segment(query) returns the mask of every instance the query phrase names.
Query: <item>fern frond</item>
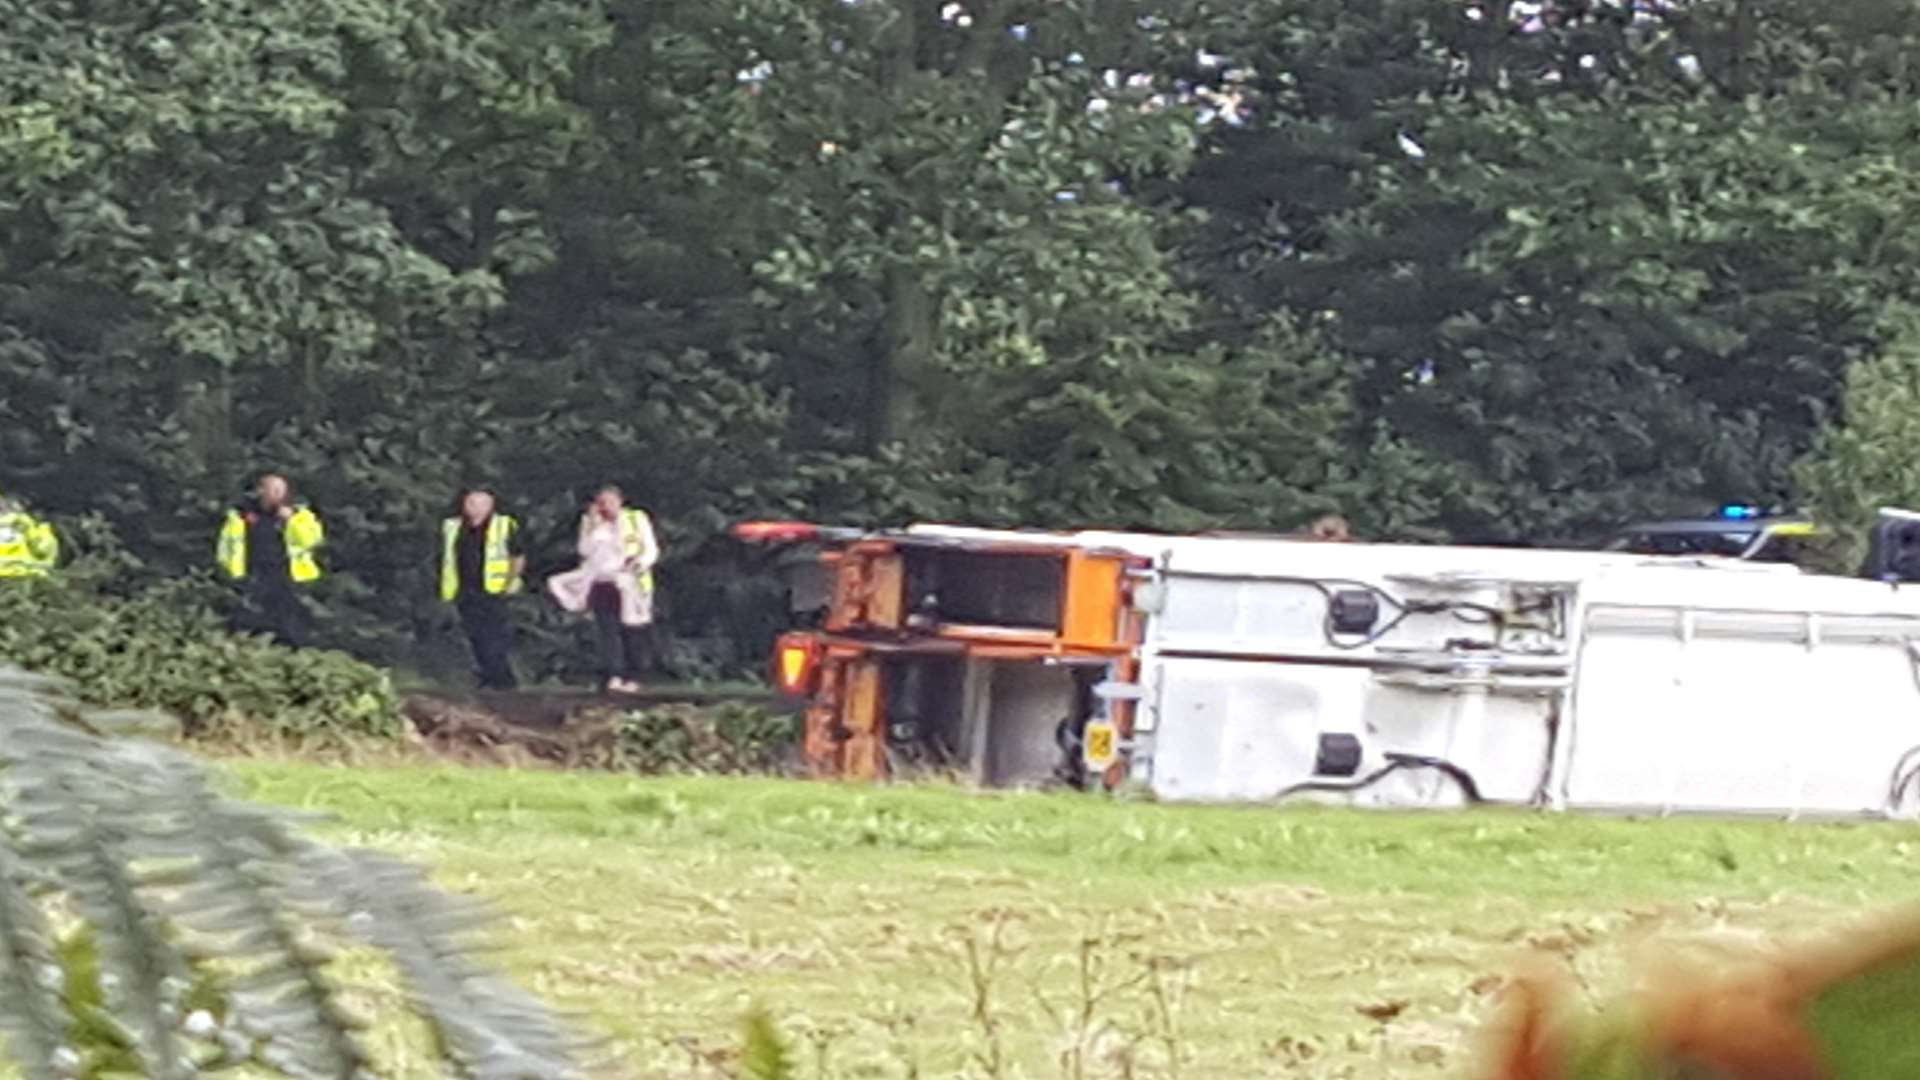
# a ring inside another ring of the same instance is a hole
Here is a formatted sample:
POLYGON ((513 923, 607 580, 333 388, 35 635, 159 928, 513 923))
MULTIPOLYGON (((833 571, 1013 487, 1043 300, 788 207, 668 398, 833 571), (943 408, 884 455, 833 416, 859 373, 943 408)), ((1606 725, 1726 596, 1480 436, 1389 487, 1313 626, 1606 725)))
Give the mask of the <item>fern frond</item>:
POLYGON ((377 854, 333 851, 297 834, 293 815, 226 800, 213 790, 202 767, 186 755, 155 743, 103 737, 52 682, 0 667, 0 997, 0 1033, 29 1080, 67 1080, 88 1065, 67 1042, 76 1017, 116 1057, 129 1050, 149 1078, 179 1080, 199 1075, 182 1036, 186 1010, 205 998, 204 959, 239 963, 244 972, 220 985, 227 1027, 214 1031, 226 1056, 208 1068, 252 1060, 299 1080, 362 1080, 372 1074, 349 1019, 337 1004, 324 951, 305 933, 336 926, 390 953, 407 979, 415 1007, 435 1028, 448 1063, 475 1080, 554 1080, 581 1075, 576 1060, 588 1048, 550 1009, 477 964, 474 934, 484 920, 476 906, 439 893, 410 865, 377 854), (61 998, 59 958, 34 886, 63 892, 92 934, 98 993, 68 1003, 61 998))
POLYGON ((24 866, 6 843, 0 843, 0 1030, 11 1058, 19 1064, 28 1080, 61 1080, 73 1076, 80 1058, 66 1043, 67 1015, 62 1001, 61 970, 51 930, 40 906, 31 895, 24 866))
POLYGON ((282 873, 272 872, 299 845, 278 814, 221 800, 208 786, 197 764, 168 750, 157 753, 167 801, 155 811, 173 810, 207 835, 196 844, 191 882, 167 908, 180 926, 220 945, 224 959, 249 963, 251 971, 228 984, 234 1024, 259 1043, 258 1058, 299 1080, 350 1080, 367 1074, 368 1058, 352 1033, 356 1022, 339 1007, 326 968, 326 957, 302 938, 295 916, 301 914, 282 873))
POLYGON ((215 954, 250 968, 228 985, 233 1026, 252 1040, 246 1055, 299 1080, 359 1080, 367 1064, 324 976, 324 961, 302 945, 271 864, 284 848, 259 841, 271 824, 266 815, 227 803, 212 793, 197 762, 164 747, 136 741, 104 740, 59 722, 59 702, 42 687, 37 702, 17 717, 16 748, 0 755, 15 777, 13 801, 32 849, 48 854, 48 869, 98 936, 106 1008, 96 1022, 118 1022, 148 1075, 160 1080, 191 1077, 197 1073, 177 1033, 186 1015, 184 995, 193 984, 189 963, 163 920, 211 941, 215 954), (155 862, 174 867, 171 875, 142 874, 141 867, 155 862), (183 861, 190 876, 185 886, 174 885, 183 861))
POLYGON ((139 894, 136 848, 150 836, 151 820, 142 814, 143 774, 137 766, 123 771, 105 768, 107 762, 130 765, 106 743, 60 722, 55 699, 42 688, 28 704, 15 702, 0 754, 9 781, 21 852, 31 868, 44 872, 68 897, 98 935, 102 981, 111 1014, 124 1026, 145 1072, 154 1080, 190 1080, 196 1072, 176 1033, 181 1018, 180 995, 189 984, 188 964, 139 894))
POLYGON ((432 1024, 450 1064, 472 1080, 560 1080, 581 1075, 575 1061, 590 1048, 550 1008, 474 963, 472 933, 490 920, 477 904, 456 899, 431 887, 421 872, 407 863, 376 853, 310 847, 303 855, 304 879, 345 907, 349 932, 390 954, 406 979, 416 1010, 432 1024))

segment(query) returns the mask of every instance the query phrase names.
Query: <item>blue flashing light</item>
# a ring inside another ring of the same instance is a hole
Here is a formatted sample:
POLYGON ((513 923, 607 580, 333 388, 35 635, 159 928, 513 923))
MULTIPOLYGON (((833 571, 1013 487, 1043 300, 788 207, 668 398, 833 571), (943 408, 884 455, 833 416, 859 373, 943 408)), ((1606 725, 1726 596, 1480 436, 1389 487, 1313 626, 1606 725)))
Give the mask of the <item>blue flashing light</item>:
POLYGON ((1720 517, 1727 520, 1751 520, 1760 517, 1760 509, 1756 506, 1745 504, 1730 504, 1721 507, 1719 513, 1720 517))

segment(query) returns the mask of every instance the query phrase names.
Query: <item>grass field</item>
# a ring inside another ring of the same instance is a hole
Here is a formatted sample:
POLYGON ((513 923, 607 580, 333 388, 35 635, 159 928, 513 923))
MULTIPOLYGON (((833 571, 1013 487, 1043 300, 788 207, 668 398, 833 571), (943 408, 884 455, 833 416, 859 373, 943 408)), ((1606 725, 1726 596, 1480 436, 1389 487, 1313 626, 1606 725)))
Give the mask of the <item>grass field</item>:
POLYGON ((621 1076, 728 1077, 742 1014, 763 1002, 802 1050, 806 1077, 1007 1076, 1359 1077, 1464 1075, 1473 1036, 1502 974, 1525 953, 1552 955, 1600 992, 1616 985, 1640 948, 1684 935, 1814 931, 1912 896, 1918 834, 1905 826, 1602 820, 1509 813, 1408 816, 1314 810, 1173 807, 1062 795, 975 794, 956 790, 406 767, 349 768, 247 761, 231 767, 251 797, 333 813, 330 838, 379 847, 430 864, 447 887, 488 897, 506 911, 504 963, 527 984, 613 1037, 621 1076))

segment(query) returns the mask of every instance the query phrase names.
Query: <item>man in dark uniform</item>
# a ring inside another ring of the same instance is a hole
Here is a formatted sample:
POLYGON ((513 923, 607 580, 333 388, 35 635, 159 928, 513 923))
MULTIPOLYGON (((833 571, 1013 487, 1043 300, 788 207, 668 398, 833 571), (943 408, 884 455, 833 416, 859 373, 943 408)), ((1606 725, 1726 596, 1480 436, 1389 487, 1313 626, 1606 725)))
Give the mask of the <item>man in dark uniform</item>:
POLYGON ((441 598, 455 605, 473 653, 479 685, 484 689, 512 690, 517 686, 510 656, 514 632, 506 598, 521 591, 525 560, 518 522, 509 515, 497 513, 494 495, 478 488, 464 493, 459 514, 442 522, 441 598))
POLYGON ((233 580, 245 583, 244 611, 235 628, 248 632, 265 632, 283 646, 298 647, 306 642, 308 614, 296 589, 319 580, 322 573, 316 553, 325 540, 320 520, 310 507, 295 502, 288 479, 275 473, 261 477, 254 498, 231 509, 218 537, 216 556, 220 568, 233 580))

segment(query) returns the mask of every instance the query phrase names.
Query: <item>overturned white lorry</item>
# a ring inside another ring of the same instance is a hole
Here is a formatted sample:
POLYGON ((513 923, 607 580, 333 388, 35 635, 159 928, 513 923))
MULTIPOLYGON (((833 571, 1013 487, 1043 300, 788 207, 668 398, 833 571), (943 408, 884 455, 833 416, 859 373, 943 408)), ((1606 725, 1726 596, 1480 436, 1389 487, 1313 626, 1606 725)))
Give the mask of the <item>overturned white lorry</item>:
POLYGON ((1139 783, 1167 800, 1260 801, 1307 798, 1395 808, 1483 803, 1604 811, 1896 816, 1920 807, 1920 586, 1809 574, 1782 564, 1627 554, 1096 532, 1049 534, 927 526, 881 533, 758 524, 741 535, 813 546, 815 578, 795 595, 813 623, 776 646, 776 681, 807 710, 807 758, 826 774, 881 777, 927 755, 990 785, 1139 783))

